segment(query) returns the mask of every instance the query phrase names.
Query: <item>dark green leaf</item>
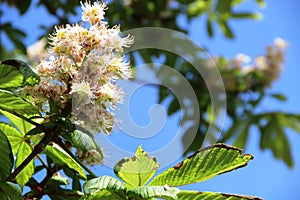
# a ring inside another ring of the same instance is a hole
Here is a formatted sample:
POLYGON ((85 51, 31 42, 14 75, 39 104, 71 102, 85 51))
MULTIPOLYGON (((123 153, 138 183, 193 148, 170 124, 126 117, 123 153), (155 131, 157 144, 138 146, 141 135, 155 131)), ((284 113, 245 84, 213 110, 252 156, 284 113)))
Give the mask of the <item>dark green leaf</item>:
POLYGON ((21 193, 17 187, 13 184, 9 182, 6 182, 1 180, 0 183, 0 199, 3 200, 21 200, 23 199, 21 195, 21 193))
POLYGON ((10 174, 14 163, 12 151, 9 141, 7 138, 7 136, 0 130, 0 168, 0 180, 5 180, 10 174))
POLYGON ((281 94, 271 94, 271 98, 272 97, 280 101, 286 101, 287 99, 285 95, 281 94))
POLYGON ((16 0, 16 5, 19 10, 21 15, 25 14, 29 7, 30 7, 31 1, 32 0, 16 0))
POLYGON ((234 35, 231 29, 228 25, 227 21, 223 21, 225 20, 219 18, 217 21, 221 30, 226 37, 230 39, 233 39, 234 37, 234 35))
POLYGON ((209 37, 213 37, 214 36, 214 32, 212 22, 212 18, 210 17, 208 17, 206 22, 206 26, 209 37))
POLYGON ((256 20, 261 19, 261 15, 257 13, 241 12, 237 13, 239 12, 234 12, 236 13, 231 13, 231 17, 233 18, 240 19, 254 19, 256 20))

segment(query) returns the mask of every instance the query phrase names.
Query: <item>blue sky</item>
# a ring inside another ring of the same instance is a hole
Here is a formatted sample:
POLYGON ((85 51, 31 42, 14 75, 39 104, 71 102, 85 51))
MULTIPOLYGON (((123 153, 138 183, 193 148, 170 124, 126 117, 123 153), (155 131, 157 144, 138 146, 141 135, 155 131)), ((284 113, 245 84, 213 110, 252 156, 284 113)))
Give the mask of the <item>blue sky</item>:
MULTIPOLYGON (((274 38, 280 37, 288 41, 289 45, 286 54, 286 60, 283 71, 280 78, 275 82, 270 90, 274 92, 284 93, 289 99, 284 103, 268 100, 264 101, 260 111, 273 111, 278 110, 295 113, 300 113, 300 103, 299 75, 300 70, 298 64, 300 48, 299 9, 295 0, 267 2, 267 8, 261 9, 256 6, 254 1, 248 1, 237 9, 242 10, 248 10, 254 8, 263 14, 263 18, 258 21, 249 20, 247 21, 232 21, 230 24, 235 32, 236 38, 232 40, 225 39, 223 35, 218 31, 213 39, 207 37, 204 21, 201 19, 194 21, 191 25, 191 37, 208 48, 210 53, 214 55, 223 55, 228 57, 232 57, 241 52, 253 57, 265 53, 264 48, 273 42, 274 38)), ((289 169, 283 162, 274 159, 270 151, 261 151, 258 146, 259 135, 252 129, 246 150, 246 152, 254 155, 255 159, 246 167, 227 174, 223 174, 205 182, 188 187, 190 189, 195 189, 203 191, 216 191, 254 195, 259 196, 267 200, 294 199, 300 199, 300 194, 298 190, 300 177, 300 157, 297 152, 300 152, 300 135, 292 131, 288 131, 288 136, 292 149, 292 153, 295 160, 295 165, 293 169, 289 169)), ((34 8, 24 16, 19 18, 18 13, 11 10, 4 9, 3 22, 8 19, 13 19, 16 26, 26 30, 29 36, 26 40, 27 45, 34 43, 39 35, 38 25, 48 25, 55 21, 47 16, 46 11, 34 8)), ((143 139, 132 141, 121 133, 114 133, 111 139, 113 142, 118 143, 120 147, 133 152, 139 144, 143 144, 144 149, 150 151, 160 145, 172 138, 170 133, 178 128, 177 124, 178 116, 174 116, 167 120, 166 125, 158 136, 162 137, 156 141, 147 141, 143 139)), ((138 90, 132 100, 130 107, 133 111, 132 117, 138 124, 143 125, 150 123, 150 119, 148 115, 149 108, 156 103, 157 97, 156 89, 152 87, 145 87, 138 90)), ((112 175, 112 169, 103 167, 92 167, 98 175, 107 173, 112 175)), ((110 160, 109 150, 105 145, 104 148, 108 155, 107 162, 110 160)), ((1 4, 1 8, 6 7, 1 4)), ((5 42, 4 36, 2 41, 5 42)))

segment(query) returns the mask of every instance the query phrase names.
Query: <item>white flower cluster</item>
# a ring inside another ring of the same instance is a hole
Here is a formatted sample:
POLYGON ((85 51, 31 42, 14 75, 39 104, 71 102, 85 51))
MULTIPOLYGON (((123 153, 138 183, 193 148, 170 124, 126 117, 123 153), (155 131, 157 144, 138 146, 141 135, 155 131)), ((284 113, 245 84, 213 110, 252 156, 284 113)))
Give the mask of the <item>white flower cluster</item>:
POLYGON ((61 110, 72 105, 72 109, 71 118, 75 124, 83 127, 92 132, 102 132, 109 134, 113 128, 115 120, 113 112, 116 108, 116 103, 122 103, 124 94, 120 86, 115 83, 119 79, 129 79, 132 75, 130 66, 124 57, 123 47, 129 47, 133 42, 133 36, 121 37, 120 32, 120 26, 115 26, 109 29, 107 22, 103 21, 106 7, 106 4, 96 2, 92 4, 90 2, 82 3, 82 20, 88 23, 88 28, 83 27, 84 23, 60 27, 56 27, 55 33, 49 37, 51 46, 49 52, 51 56, 47 60, 41 61, 37 68, 37 73, 41 79, 39 84, 32 88, 26 88, 26 93, 33 97, 33 101, 41 107, 49 101, 55 102, 61 110))
POLYGON ((276 38, 272 46, 267 46, 266 51, 266 55, 256 57, 254 60, 254 63, 251 63, 251 58, 246 55, 241 53, 237 54, 235 58, 230 60, 225 65, 219 63, 217 58, 215 60, 220 68, 224 80, 225 86, 227 91, 235 91, 233 92, 241 91, 245 91, 252 88, 250 87, 270 87, 273 81, 277 80, 279 76, 282 69, 282 65, 284 61, 284 56, 285 50, 288 46, 287 42, 280 38, 276 38))

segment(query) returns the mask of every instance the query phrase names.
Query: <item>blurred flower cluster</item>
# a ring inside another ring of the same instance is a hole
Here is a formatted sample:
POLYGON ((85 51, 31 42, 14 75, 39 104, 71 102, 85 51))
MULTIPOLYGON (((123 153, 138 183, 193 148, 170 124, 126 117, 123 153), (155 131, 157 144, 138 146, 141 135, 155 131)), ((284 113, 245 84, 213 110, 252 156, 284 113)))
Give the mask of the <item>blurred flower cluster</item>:
POLYGON ((51 107, 54 103, 58 108, 58 112, 62 112, 68 107, 72 106, 70 113, 70 117, 73 123, 82 127, 94 133, 101 132, 109 134, 114 126, 115 120, 113 112, 116 108, 116 103, 122 103, 124 94, 122 88, 116 83, 120 79, 128 80, 132 75, 130 66, 124 57, 123 47, 129 47, 133 42, 133 37, 129 35, 125 37, 121 37, 119 25, 109 28, 107 23, 104 19, 106 4, 96 2, 92 4, 90 2, 82 3, 82 23, 73 25, 67 25, 59 27, 55 27, 55 31, 49 38, 50 42, 49 55, 47 59, 40 62, 36 69, 36 73, 40 76, 40 83, 33 87, 29 87, 25 88, 24 93, 32 98, 33 102, 42 109, 48 104, 51 107))
POLYGON ((218 58, 213 58, 219 69, 222 75, 224 81, 225 87, 227 92, 233 92, 235 93, 244 92, 258 88, 262 88, 271 87, 272 82, 276 80, 279 76, 281 71, 284 60, 284 56, 285 50, 288 45, 284 40, 280 38, 276 38, 272 46, 267 46, 266 50, 266 54, 261 56, 256 57, 252 63, 251 62, 252 59, 248 56, 241 53, 237 54, 235 58, 228 60, 222 57, 218 58))

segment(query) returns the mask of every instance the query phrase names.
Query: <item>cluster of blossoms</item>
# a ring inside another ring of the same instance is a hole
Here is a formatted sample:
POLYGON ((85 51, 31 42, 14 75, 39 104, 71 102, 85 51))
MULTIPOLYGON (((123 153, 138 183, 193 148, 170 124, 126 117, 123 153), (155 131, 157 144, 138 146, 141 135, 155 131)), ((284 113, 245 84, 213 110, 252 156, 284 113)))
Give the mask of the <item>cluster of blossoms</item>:
POLYGON ((72 105, 71 119, 74 124, 82 127, 94 133, 101 132, 109 134, 114 126, 115 120, 113 112, 116 108, 116 103, 122 103, 124 94, 120 86, 116 84, 117 80, 122 79, 126 80, 132 76, 130 65, 124 58, 123 47, 129 47, 133 42, 133 37, 129 35, 126 37, 121 37, 120 32, 120 27, 116 26, 109 28, 107 22, 103 21, 106 7, 106 4, 96 2, 92 4, 90 2, 82 3, 82 21, 88 23, 85 29, 84 24, 66 25, 62 27, 56 27, 55 33, 49 37, 51 47, 49 49, 50 57, 39 64, 36 69, 36 73, 40 76, 41 79, 39 84, 33 87, 29 87, 25 89, 25 93, 32 97, 33 101, 42 108, 47 103, 56 103, 61 111, 72 105))
POLYGON ((254 59, 254 63, 250 63, 252 58, 244 54, 238 54, 235 58, 228 61, 218 58, 214 58, 221 72, 223 77, 226 90, 230 92, 241 92, 254 89, 258 87, 270 87, 273 81, 277 80, 282 69, 282 65, 284 61, 284 54, 287 47, 287 43, 280 38, 276 38, 272 46, 267 46, 266 51, 266 55, 262 56, 259 56, 254 59))

